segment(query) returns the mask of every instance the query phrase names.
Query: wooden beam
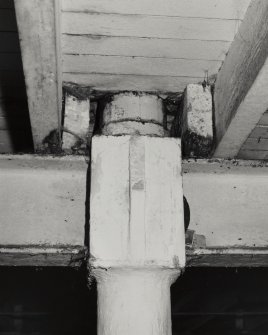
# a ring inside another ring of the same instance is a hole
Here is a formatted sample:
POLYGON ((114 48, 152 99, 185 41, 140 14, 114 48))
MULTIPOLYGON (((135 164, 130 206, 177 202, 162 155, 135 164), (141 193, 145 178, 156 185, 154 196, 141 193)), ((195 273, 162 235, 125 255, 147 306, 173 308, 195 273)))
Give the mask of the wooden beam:
POLYGON ((51 266, 78 267, 83 264, 87 257, 87 249, 84 247, 57 247, 35 246, 12 246, 0 246, 0 266, 51 266))
MULTIPOLYGON (((68 156, 62 157, 27 155, 0 155, 0 211, 1 215, 0 226, 0 264, 11 265, 12 253, 16 255, 20 252, 21 262, 15 261, 14 265, 26 264, 31 265, 45 264, 49 265, 61 263, 67 267, 73 250, 83 250, 85 243, 85 233, 88 229, 88 200, 89 194, 87 194, 88 166, 84 157, 76 157, 68 156)), ((206 245, 195 244, 193 248, 187 248, 188 266, 267 266, 268 262, 267 200, 268 196, 268 163, 256 161, 243 161, 207 160, 185 160, 182 165, 184 194, 189 202, 191 219, 189 229, 194 230, 196 234, 205 236, 206 245)))
POLYGON ((60 58, 58 42, 59 29, 59 24, 57 19, 59 16, 58 0, 50 0, 44 1, 40 0, 15 0, 15 6, 21 46, 24 72, 27 89, 28 101, 32 130, 34 145, 36 150, 44 150, 46 139, 51 132, 59 130, 61 105, 61 74, 59 58, 60 58))
POLYGON ((87 198, 86 190, 87 180, 87 163, 83 157, 60 157, 62 158, 25 155, 20 156, 4 155, 0 157, 0 182, 1 186, 0 195, 0 211, 1 215, 0 230, 0 246, 21 246, 72 247, 84 247, 85 226, 88 224, 88 206, 84 206, 87 198))
POLYGON ((187 257, 186 266, 191 267, 268 267, 268 248, 259 249, 257 248, 249 248, 245 249, 239 248, 206 248, 202 249, 195 249, 187 251, 187 257))
POLYGON ((260 247, 264 248, 268 247, 268 237, 267 222, 268 210, 267 206, 268 190, 267 180, 268 172, 268 163, 256 161, 218 160, 183 161, 183 182, 184 194, 189 202, 191 219, 189 229, 194 230, 196 234, 205 236, 207 248, 249 248, 260 247))
POLYGON ((268 2, 265 0, 252 0, 244 19, 232 44, 225 61, 218 75, 215 87, 215 118, 216 134, 218 146, 213 157, 232 158, 236 157, 242 145, 258 122, 261 116, 265 111, 268 105, 268 97, 266 89, 268 85, 268 27, 267 23, 268 17, 268 2))

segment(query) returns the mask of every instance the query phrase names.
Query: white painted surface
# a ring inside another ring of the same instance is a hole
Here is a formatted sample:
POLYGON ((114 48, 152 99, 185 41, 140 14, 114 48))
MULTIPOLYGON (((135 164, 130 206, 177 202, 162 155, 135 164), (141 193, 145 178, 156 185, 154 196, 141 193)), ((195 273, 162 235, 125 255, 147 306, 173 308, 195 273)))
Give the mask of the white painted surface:
POLYGON ((61 70, 58 61, 58 50, 56 40, 56 24, 55 19, 59 13, 55 13, 55 4, 54 0, 43 1, 39 0, 15 0, 15 6, 22 54, 23 66, 26 84, 28 100, 28 104, 31 122, 34 146, 37 150, 43 148, 43 141, 51 132, 59 129, 61 113, 59 109, 61 106, 61 99, 62 85, 58 82, 60 77, 59 74, 61 70))
POLYGON ((164 115, 162 101, 158 96, 145 94, 122 93, 113 96, 112 100, 106 104, 103 113, 103 117, 102 134, 105 135, 149 135, 164 136, 164 129, 163 125, 164 121, 164 115))
POLYGON ((266 88, 268 84, 268 28, 267 24, 268 16, 268 2, 261 0, 253 0, 250 5, 243 22, 241 25, 224 63, 218 75, 215 87, 214 99, 215 103, 215 123, 218 146, 213 157, 232 158, 236 157, 243 144, 252 131, 267 108, 268 104, 268 100, 266 92, 266 88))
POLYGON ((133 57, 110 56, 94 55, 63 55, 63 71, 73 73, 101 73, 137 75, 147 75, 170 76, 193 77, 195 76, 200 77, 204 77, 205 69, 211 74, 217 73, 223 61, 205 60, 171 59, 155 58, 133 57))
POLYGON ((74 158, 68 157, 62 158, 26 156, 28 155, 12 157, 14 156, 0 156, 0 182, 1 186, 0 195, 0 210, 1 214, 0 223, 0 245, 60 245, 83 246, 84 242, 85 208, 86 188, 86 177, 87 165, 84 158, 74 158))
MULTIPOLYGON (((1 212, 0 225, 0 245, 20 245, 45 244, 49 246, 57 244, 84 246, 85 202, 85 190, 87 165, 84 158, 75 158, 67 157, 63 158, 41 157, 29 155, 15 156, 4 155, 0 157, 0 208, 1 212)), ((190 229, 195 230, 197 234, 205 235, 207 247, 233 248, 263 248, 268 246, 268 236, 267 223, 268 211, 267 207, 268 191, 268 165, 257 161, 246 162, 217 160, 213 162, 209 160, 199 160, 197 161, 183 161, 183 186, 184 192, 190 205, 191 215, 190 229)), ((114 242, 112 229, 108 243, 114 243, 114 251, 122 247, 114 242)), ((123 151, 112 151, 121 159, 128 160, 123 151)), ((110 185, 123 182, 118 170, 118 180, 109 180, 110 185)), ((128 195, 127 190, 122 196, 122 201, 126 201, 128 195)), ((116 168, 111 163, 107 162, 111 169, 116 168)), ((122 210, 118 201, 117 206, 122 210)), ((178 219, 175 224, 180 224, 178 219)))
POLYGON ((90 103, 89 99, 78 99, 68 93, 65 94, 64 123, 64 129, 62 139, 62 149, 66 151, 70 150, 79 140, 87 143, 87 137, 89 133, 90 113, 90 103))
POLYGON ((212 97, 210 87, 205 87, 204 89, 202 85, 189 84, 186 88, 184 98, 184 106, 183 110, 184 118, 183 116, 184 121, 183 125, 184 127, 183 132, 187 131, 187 130, 191 132, 206 138, 213 138, 213 126, 212 103, 212 97))
POLYGON ((122 93, 113 96, 112 101, 107 104, 103 113, 103 122, 104 124, 115 121, 119 121, 123 119, 141 120, 154 121, 158 123, 163 125, 163 121, 164 115, 163 111, 162 100, 158 96, 145 94, 122 93))
POLYGON ((190 205, 191 216, 191 220, 189 228, 206 237, 206 243, 208 247, 268 247, 268 232, 267 227, 268 209, 267 205, 268 193, 268 166, 255 161, 245 163, 237 161, 210 161, 196 161, 183 162, 183 185, 184 193, 190 205))
POLYGON ((67 0, 63 2, 62 25, 63 65, 64 68, 63 80, 79 83, 83 83, 95 89, 110 91, 117 90, 121 91, 132 90, 151 92, 182 92, 188 83, 197 83, 203 80, 206 70, 211 75, 217 73, 242 20, 249 4, 250 0, 208 0, 200 2, 192 0, 170 1, 159 0, 155 1, 149 0, 142 1, 118 0, 112 1, 102 0, 98 1, 94 0, 90 1, 83 0, 73 1, 67 0))
MULTIPOLYGON (((247 138, 258 123, 259 120, 268 107, 268 97, 266 93, 266 88, 268 84, 268 60, 267 60, 247 94, 239 106, 234 117, 231 122, 214 155, 214 157, 227 158, 232 158, 237 156, 240 150, 243 150, 243 145, 247 138)), ((268 145, 265 149, 268 150, 268 145)))
POLYGON ((62 7, 64 11, 82 11, 104 13, 134 14, 145 15, 176 16, 204 18, 234 19, 236 20, 243 19, 244 14, 250 1, 251 0, 205 0, 201 2, 194 0, 180 0, 179 2, 175 0, 169 0, 168 4, 165 0, 138 0, 134 1, 130 0, 113 0, 112 2, 108 0, 75 0, 77 1, 69 0, 64 0, 62 7))
POLYGON ((89 85, 93 89, 101 91, 138 91, 155 92, 159 91, 164 92, 179 92, 183 91, 186 85, 190 83, 203 81, 203 77, 174 77, 158 76, 150 75, 152 76, 138 75, 100 74, 70 73, 63 73, 63 81, 76 83, 82 85, 89 85))
POLYGON ((135 137, 125 136, 116 137, 110 136, 93 137, 92 148, 92 164, 91 207, 91 215, 90 250, 94 266, 115 266, 119 265, 138 266, 150 265, 167 266, 172 268, 183 267, 185 263, 185 250, 181 179, 180 139, 170 138, 159 138, 140 136, 135 137))
POLYGON ((176 279, 179 274, 178 270, 163 269, 159 268, 153 269, 146 269, 117 268, 113 269, 103 269, 93 270, 93 274, 96 276, 98 285, 98 334, 101 335, 146 335, 150 334, 157 335, 171 335, 171 315, 170 292, 170 286, 176 279))
POLYGON ((129 57, 136 56, 154 58, 189 59, 210 60, 214 60, 223 61, 231 43, 230 41, 218 41, 196 40, 162 39, 154 38, 124 37, 102 36, 84 35, 76 36, 62 34, 62 50, 63 54, 100 55, 121 56, 125 56, 129 57))
POLYGON ((95 35, 116 36, 169 38, 184 39, 217 40, 232 41, 237 29, 238 23, 234 20, 224 20, 212 19, 175 17, 157 16, 133 16, 113 14, 81 13, 62 12, 62 33, 73 34, 88 34, 95 35))

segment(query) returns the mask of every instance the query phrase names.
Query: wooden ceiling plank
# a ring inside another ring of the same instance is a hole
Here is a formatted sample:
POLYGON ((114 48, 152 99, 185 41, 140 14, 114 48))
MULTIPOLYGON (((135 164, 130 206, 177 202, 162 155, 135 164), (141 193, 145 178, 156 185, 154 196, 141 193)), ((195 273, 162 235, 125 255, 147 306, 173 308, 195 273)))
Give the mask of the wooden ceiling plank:
POLYGON ((133 56, 150 57, 173 58, 200 59, 209 60, 224 60, 227 52, 230 46, 231 42, 221 41, 182 40, 172 39, 158 39, 150 38, 146 39, 134 37, 130 37, 84 36, 76 36, 62 34, 62 54, 80 54, 103 55, 110 55, 133 56))
POLYGON ((182 92, 185 88, 187 84, 194 83, 202 82, 203 78, 193 77, 179 77, 157 76, 124 75, 108 74, 90 74, 67 73, 63 73, 63 82, 67 83, 70 82, 84 86, 90 86, 93 90, 106 91, 134 91, 157 92, 182 92))
POLYGON ((63 72, 82 73, 104 73, 119 74, 149 75, 172 76, 177 76, 204 77, 206 74, 205 69, 211 74, 217 73, 222 63, 221 61, 198 60, 178 59, 148 58, 142 57, 103 56, 97 55, 63 55, 63 72))
POLYGON ((261 125, 268 125, 268 112, 265 112, 260 119, 260 120, 258 124, 261 125))
POLYGON ((247 150, 241 149, 238 154, 237 156, 239 159, 243 159, 248 160, 246 159, 257 160, 264 160, 268 159, 268 150, 255 150, 257 149, 251 150, 247 150))
POLYGON ((15 0, 15 6, 21 46, 24 72, 27 89, 28 101, 34 144, 35 150, 42 150, 44 139, 53 131, 58 131, 60 120, 59 101, 61 101, 59 86, 58 82, 60 70, 57 66, 57 54, 58 50, 56 40, 55 5, 55 0, 41 1, 43 0, 15 0))
POLYGON ((211 40, 232 41, 235 33, 237 30, 238 24, 236 20, 224 20, 212 19, 172 17, 150 16, 132 16, 116 14, 102 14, 82 13, 62 12, 62 33, 88 35, 123 36, 151 38, 149 37, 162 38, 191 39, 200 40, 211 40))
MULTIPOLYGON (((257 125, 253 130, 250 135, 250 138, 264 138, 268 139, 268 125, 266 126, 259 126, 257 125)), ((267 149, 268 151, 268 148, 267 149)))
POLYGON ((243 22, 232 44, 225 61, 218 75, 215 87, 215 124, 217 141, 218 145, 213 157, 232 158, 236 157, 240 149, 247 138, 257 124, 261 116, 265 111, 268 105, 268 97, 267 93, 268 81, 268 2, 264 0, 253 0, 250 5, 243 22))
POLYGON ((227 19, 243 19, 244 13, 250 1, 251 0, 207 0, 203 1, 189 0, 169 0, 168 6, 166 0, 112 0, 114 1, 106 0, 75 0, 77 1, 69 0, 65 0, 63 3, 63 11, 85 11, 101 13, 110 13, 150 15, 194 17, 216 18, 227 19))
POLYGON ((267 150, 268 153, 268 139, 266 138, 251 138, 249 137, 244 143, 242 149, 245 150, 267 150))

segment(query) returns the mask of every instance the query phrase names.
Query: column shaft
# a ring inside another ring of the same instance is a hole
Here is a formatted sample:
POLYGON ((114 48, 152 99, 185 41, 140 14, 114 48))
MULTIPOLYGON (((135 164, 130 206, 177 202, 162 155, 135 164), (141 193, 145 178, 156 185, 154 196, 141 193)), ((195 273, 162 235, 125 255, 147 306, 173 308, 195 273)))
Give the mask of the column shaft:
POLYGON ((94 271, 98 284, 98 335, 171 335, 171 317, 170 294, 170 286, 175 280, 179 274, 178 270, 162 269, 115 268, 106 270, 100 269, 94 271))

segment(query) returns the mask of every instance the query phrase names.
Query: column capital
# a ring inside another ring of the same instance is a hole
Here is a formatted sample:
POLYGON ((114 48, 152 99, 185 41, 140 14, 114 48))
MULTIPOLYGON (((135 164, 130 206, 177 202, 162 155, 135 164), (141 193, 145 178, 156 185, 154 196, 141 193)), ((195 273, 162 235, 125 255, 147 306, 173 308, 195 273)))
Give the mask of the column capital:
POLYGON ((90 211, 91 215, 90 223, 90 262, 93 267, 146 267, 183 268, 185 264, 185 244, 183 210, 183 198, 181 168, 181 156, 180 139, 142 136, 99 136, 93 137, 92 146, 92 163, 90 211))

